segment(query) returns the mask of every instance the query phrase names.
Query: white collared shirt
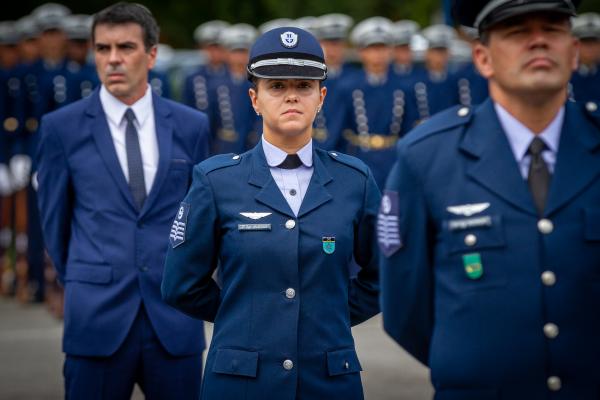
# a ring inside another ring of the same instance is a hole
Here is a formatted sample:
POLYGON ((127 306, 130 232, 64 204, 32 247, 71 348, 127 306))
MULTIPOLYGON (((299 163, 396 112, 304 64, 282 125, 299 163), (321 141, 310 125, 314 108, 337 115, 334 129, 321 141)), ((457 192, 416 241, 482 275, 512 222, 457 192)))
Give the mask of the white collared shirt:
POLYGON ((129 175, 125 143, 125 135, 127 122, 124 116, 127 109, 131 108, 135 115, 135 120, 134 124, 137 130, 139 139, 143 165, 145 186, 147 195, 149 193, 155 178, 158 166, 159 156, 158 144, 155 126, 154 112, 152 100, 152 92, 149 84, 143 97, 130 106, 125 104, 109 93, 107 89, 102 85, 100 91, 100 100, 108 123, 118 159, 126 180, 129 181, 129 175))
POLYGON ((502 127, 507 137, 523 178, 527 180, 531 157, 528 153, 528 149, 532 141, 536 136, 543 140, 546 145, 546 149, 542 152, 542 156, 548 167, 550 174, 554 172, 560 137, 563 124, 565 111, 563 106, 559 111, 551 123, 540 133, 536 135, 501 106, 497 103, 494 103, 495 109, 502 127))
POLYGON ((297 153, 302 162, 301 166, 295 169, 284 169, 276 167, 281 164, 287 156, 286 152, 268 142, 263 135, 261 140, 264 153, 272 176, 274 180, 293 212, 297 216, 311 179, 314 170, 313 163, 312 138, 303 148, 301 148, 297 153))

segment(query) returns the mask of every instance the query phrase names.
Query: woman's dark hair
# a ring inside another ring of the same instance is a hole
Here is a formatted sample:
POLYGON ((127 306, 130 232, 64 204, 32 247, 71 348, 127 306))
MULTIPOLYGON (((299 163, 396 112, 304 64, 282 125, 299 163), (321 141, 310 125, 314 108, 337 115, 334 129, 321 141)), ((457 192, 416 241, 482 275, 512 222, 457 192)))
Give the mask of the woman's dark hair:
POLYGON ((96 26, 105 24, 110 25, 116 25, 130 23, 134 23, 141 26, 143 33, 143 38, 146 51, 148 51, 153 47, 158 44, 159 36, 159 28, 157 23, 149 9, 141 4, 133 3, 119 2, 104 9, 94 15, 91 34, 92 42, 95 42, 95 30, 96 26))

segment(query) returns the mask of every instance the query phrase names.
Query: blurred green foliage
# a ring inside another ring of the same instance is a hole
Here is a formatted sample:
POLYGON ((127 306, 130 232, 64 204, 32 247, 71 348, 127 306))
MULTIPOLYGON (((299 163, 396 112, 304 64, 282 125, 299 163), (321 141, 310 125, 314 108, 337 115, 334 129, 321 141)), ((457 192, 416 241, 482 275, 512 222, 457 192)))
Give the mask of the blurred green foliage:
MULTIPOLYGON (((351 16, 357 21, 371 16, 380 15, 395 20, 408 18, 415 20, 425 27, 429 23, 433 14, 442 8, 440 0, 415 0, 409 1, 391 0, 225 0, 170 1, 149 0, 139 1, 149 7, 157 19, 161 27, 161 41, 175 47, 194 48, 192 33, 196 26, 203 22, 213 19, 221 19, 231 22, 245 22, 257 26, 268 20, 281 17, 294 18, 311 15, 316 16, 333 12, 345 13, 351 16)), ((91 14, 113 3, 105 0, 88 0, 84 2, 72 0, 59 1, 76 13, 91 14)), ((3 13, 3 19, 16 19, 28 13, 37 6, 46 1, 30 1, 13 3, 10 9, 3 13)), ((600 0, 583 0, 580 12, 591 11, 600 12, 600 0)))

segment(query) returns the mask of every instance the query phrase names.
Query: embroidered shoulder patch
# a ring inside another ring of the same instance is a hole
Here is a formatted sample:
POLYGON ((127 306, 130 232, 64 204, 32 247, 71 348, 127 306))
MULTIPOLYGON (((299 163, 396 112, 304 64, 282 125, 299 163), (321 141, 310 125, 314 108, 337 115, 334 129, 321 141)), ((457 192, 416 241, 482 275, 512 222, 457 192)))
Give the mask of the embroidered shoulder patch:
POLYGON ((402 247, 402 243, 399 225, 399 213, 398 194, 397 192, 385 190, 382 199, 378 215, 377 228, 378 243, 381 251, 388 258, 402 247))
POLYGON ((177 247, 185 242, 185 238, 187 219, 189 212, 190 206, 188 203, 182 202, 176 216, 171 229, 169 237, 170 243, 173 248, 177 247))

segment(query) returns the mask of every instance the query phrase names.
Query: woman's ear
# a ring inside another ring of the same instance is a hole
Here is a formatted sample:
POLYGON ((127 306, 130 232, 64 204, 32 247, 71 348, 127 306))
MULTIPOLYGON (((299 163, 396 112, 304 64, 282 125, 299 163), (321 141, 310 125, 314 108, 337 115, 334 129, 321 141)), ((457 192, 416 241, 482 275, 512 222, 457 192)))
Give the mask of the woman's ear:
POLYGON ((257 104, 257 92, 254 88, 250 88, 248 92, 251 102, 252 106, 254 109, 257 115, 260 115, 260 111, 257 104))

